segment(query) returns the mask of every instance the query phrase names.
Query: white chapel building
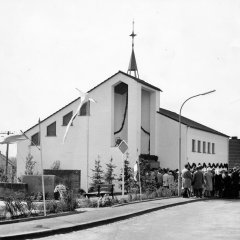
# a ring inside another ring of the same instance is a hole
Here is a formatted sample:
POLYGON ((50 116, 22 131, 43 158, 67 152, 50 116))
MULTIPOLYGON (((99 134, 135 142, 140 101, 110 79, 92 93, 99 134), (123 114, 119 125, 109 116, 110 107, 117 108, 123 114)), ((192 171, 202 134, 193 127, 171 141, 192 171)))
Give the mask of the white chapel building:
MULTIPOLYGON (((140 154, 147 154, 157 156, 161 168, 178 169, 178 115, 160 107, 160 101, 161 89, 146 82, 139 78, 137 66, 134 51, 134 41, 132 47, 132 52, 129 66, 128 73, 120 71, 116 73, 92 89, 88 91, 89 96, 94 99, 96 103, 89 102, 83 105, 78 115, 74 120, 69 130, 65 143, 63 143, 63 137, 66 131, 66 127, 77 108, 80 102, 80 98, 78 98, 40 122, 41 131, 41 145, 43 164, 43 169, 50 169, 54 162, 59 161, 61 169, 77 170, 81 170, 81 188, 87 190, 91 183, 92 169, 94 168, 95 160, 100 159, 104 171, 106 169, 106 165, 113 157, 113 162, 117 167, 114 172, 119 176, 122 166, 122 154, 116 146, 116 142, 120 139, 125 141, 128 146, 128 153, 130 165, 134 166, 140 154), (134 76, 130 75, 134 72, 134 76)), ((182 123, 182 168, 185 163, 189 163, 190 165, 199 163, 224 165, 228 163, 228 136, 184 117, 182 123)), ((30 140, 23 141, 18 143, 17 154, 17 174, 19 178, 24 174, 26 157, 30 152, 36 162, 35 171, 36 173, 41 171, 40 157, 40 151, 33 143, 39 146, 39 123, 24 132, 30 140)), ((136 35, 132 32, 132 39, 136 35)))

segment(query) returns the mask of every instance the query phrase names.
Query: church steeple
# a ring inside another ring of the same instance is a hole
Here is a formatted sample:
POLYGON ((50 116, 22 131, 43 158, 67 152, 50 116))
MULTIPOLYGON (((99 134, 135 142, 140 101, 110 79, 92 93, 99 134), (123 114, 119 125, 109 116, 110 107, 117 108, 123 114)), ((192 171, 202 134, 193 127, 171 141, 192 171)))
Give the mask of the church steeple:
POLYGON ((134 50, 134 38, 136 35, 134 32, 134 20, 133 23, 133 27, 132 34, 130 35, 132 38, 132 51, 131 55, 128 69, 127 73, 131 75, 131 72, 133 72, 135 77, 139 78, 139 76, 137 66, 134 50))

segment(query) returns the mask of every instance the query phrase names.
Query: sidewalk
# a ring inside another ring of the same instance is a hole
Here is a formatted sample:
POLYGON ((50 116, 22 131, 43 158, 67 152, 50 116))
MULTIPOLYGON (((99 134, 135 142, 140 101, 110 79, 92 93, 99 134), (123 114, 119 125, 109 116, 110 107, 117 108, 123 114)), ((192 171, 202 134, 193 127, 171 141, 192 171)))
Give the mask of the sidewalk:
POLYGON ((167 198, 155 200, 146 201, 118 206, 104 208, 84 209, 78 209, 78 213, 76 214, 62 216, 58 216, 53 218, 45 218, 34 220, 0 225, 0 239, 15 239, 34 238, 69 232, 98 226, 106 224, 136 216, 158 210, 166 208, 189 203, 204 200, 202 199, 193 199, 181 198, 175 197, 177 198, 167 198))

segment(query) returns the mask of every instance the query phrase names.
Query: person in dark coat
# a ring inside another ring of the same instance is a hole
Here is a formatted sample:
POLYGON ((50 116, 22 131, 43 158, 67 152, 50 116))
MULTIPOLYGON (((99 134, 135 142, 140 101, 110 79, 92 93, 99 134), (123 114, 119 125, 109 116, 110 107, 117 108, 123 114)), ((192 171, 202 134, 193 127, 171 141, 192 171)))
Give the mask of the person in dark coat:
POLYGON ((213 167, 212 172, 212 174, 213 178, 212 176, 213 190, 211 192, 211 197, 214 197, 215 195, 215 173, 216 175, 215 170, 213 167))
POLYGON ((233 171, 231 175, 231 181, 232 197, 234 198, 238 198, 239 196, 239 173, 236 168, 235 166, 233 169, 233 171))
POLYGON ((221 199, 222 195, 222 191, 223 187, 222 176, 219 170, 216 170, 215 172, 214 179, 215 195, 215 197, 220 197, 221 199))
POLYGON ((157 188, 158 188, 163 186, 163 172, 160 168, 157 174, 157 188))
POLYGON ((231 198, 231 178, 229 174, 227 173, 229 172, 223 171, 222 175, 223 191, 223 198, 231 198))
POLYGON ((194 192, 196 197, 198 197, 202 198, 202 193, 204 182, 204 176, 202 171, 200 170, 202 169, 199 165, 196 170, 198 170, 194 173, 193 178, 193 186, 194 192))

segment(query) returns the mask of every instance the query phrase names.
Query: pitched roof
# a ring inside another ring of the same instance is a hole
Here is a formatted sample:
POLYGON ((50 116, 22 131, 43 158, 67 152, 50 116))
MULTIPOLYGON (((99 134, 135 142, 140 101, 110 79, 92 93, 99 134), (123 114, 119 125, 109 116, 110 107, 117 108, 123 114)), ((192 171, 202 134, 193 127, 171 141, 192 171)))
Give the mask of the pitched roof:
MULTIPOLYGON (((162 90, 146 82, 145 81, 130 75, 119 70, 118 72, 111 76, 110 77, 99 84, 97 85, 93 88, 88 91, 88 93, 92 91, 109 80, 115 76, 120 73, 128 77, 129 77, 134 80, 141 84, 145 85, 146 86, 162 92, 162 90)), ((41 121, 41 123, 45 121, 54 115, 70 105, 75 102, 79 100, 81 98, 79 97, 77 98, 71 102, 55 112, 41 121)), ((35 125, 26 130, 25 133, 27 132, 38 125, 39 124, 35 124, 35 125)))
POLYGON ((90 90, 89 89, 88 93, 95 89, 109 80, 115 76, 120 73, 126 76, 131 78, 139 83, 151 88, 155 89, 155 90, 163 92, 162 91, 162 90, 158 88, 157 87, 152 85, 145 81, 130 75, 126 73, 119 70, 118 72, 111 76, 107 79, 96 86, 90 90))
MULTIPOLYGON (((181 123, 192 128, 193 128, 204 131, 218 135, 226 137, 230 137, 222 133, 208 127, 185 117, 181 116, 181 123)), ((160 108, 158 113, 171 119, 175 121, 179 122, 179 114, 176 113, 168 110, 166 109, 160 108)))

